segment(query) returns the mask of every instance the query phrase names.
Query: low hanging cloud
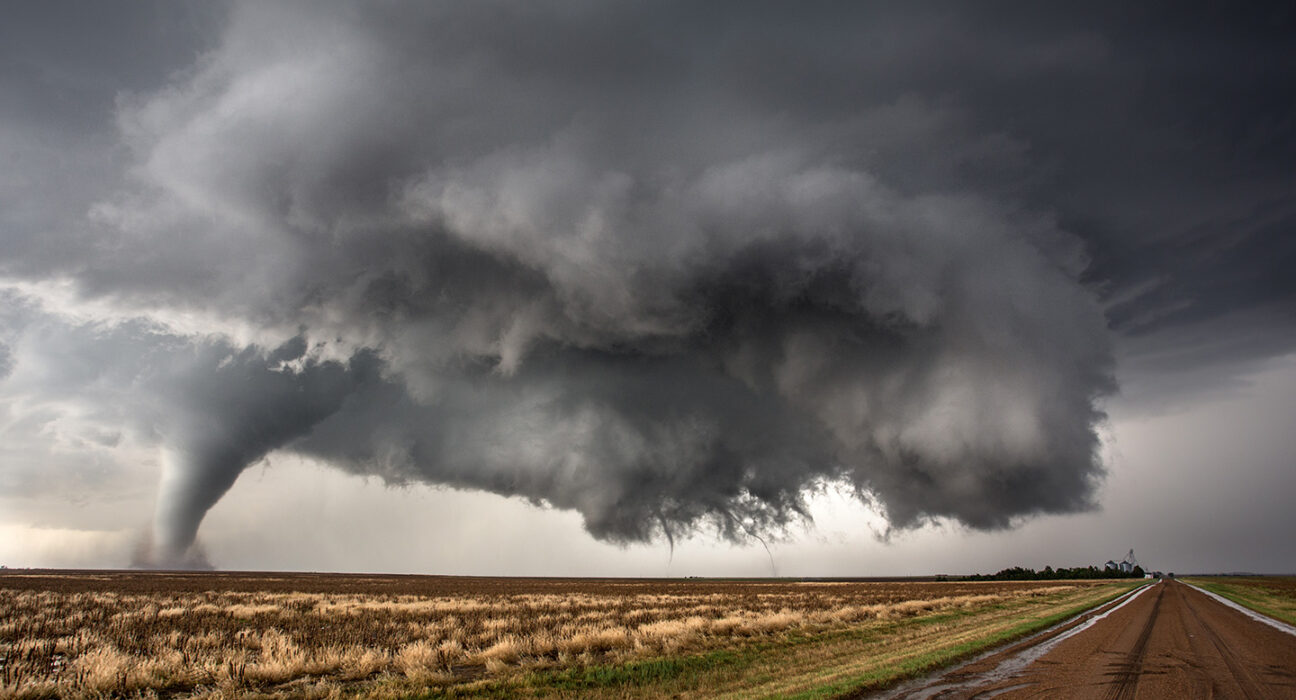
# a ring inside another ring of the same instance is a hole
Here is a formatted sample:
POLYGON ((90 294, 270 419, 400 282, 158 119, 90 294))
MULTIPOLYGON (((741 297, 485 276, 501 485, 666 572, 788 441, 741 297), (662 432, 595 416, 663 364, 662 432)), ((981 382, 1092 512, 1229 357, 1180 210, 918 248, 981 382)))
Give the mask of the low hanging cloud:
MULTIPOLYGON (((104 401, 130 396, 113 415, 159 445, 164 455, 151 557, 158 564, 185 563, 203 517, 248 466, 276 450, 295 451, 357 473, 495 492, 577 511, 595 537, 621 542, 671 538, 709 525, 728 538, 765 535, 805 515, 804 494, 826 482, 845 482, 901 529, 943 516, 977 528, 1005 528, 1021 515, 1089 509, 1102 468, 1096 456, 1099 401, 1114 389, 1108 325, 1094 292, 1080 282, 1088 264, 1083 244, 1052 221, 993 188, 963 187, 952 159, 1014 163, 1021 153, 1004 134, 976 130, 953 108, 915 97, 856 96, 856 109, 777 98, 736 79, 779 67, 774 58, 750 54, 742 21, 729 38, 674 35, 679 45, 663 45, 656 30, 599 5, 549 13, 507 5, 320 10, 313 4, 238 5, 217 45, 163 89, 120 96, 115 115, 128 160, 112 195, 99 199, 70 237, 94 242, 93 254, 46 267, 130 321, 66 327, 139 347, 127 362, 108 352, 93 361, 118 368, 97 383, 104 401), (603 31, 624 38, 607 64, 603 31)), ((13 322, 17 374, 37 343, 29 327, 13 322)), ((1082 50, 1056 60, 1091 60, 1082 50)))

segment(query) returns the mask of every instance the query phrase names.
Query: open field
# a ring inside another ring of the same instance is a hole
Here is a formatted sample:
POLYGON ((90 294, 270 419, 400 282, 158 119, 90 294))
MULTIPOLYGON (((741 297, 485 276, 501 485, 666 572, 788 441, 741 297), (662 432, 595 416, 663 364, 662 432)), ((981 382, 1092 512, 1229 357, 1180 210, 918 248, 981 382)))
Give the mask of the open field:
POLYGON ((918 673, 1037 629, 1116 595, 1141 582, 827 582, 690 580, 536 579, 284 574, 91 572, 5 572, 0 579, 0 698, 153 695, 202 697, 256 695, 328 697, 337 695, 455 697, 486 696, 718 697, 785 696, 824 697, 918 673))
POLYGON ((1189 577, 1184 580, 1253 610, 1296 626, 1296 576, 1219 576, 1217 577, 1189 577))

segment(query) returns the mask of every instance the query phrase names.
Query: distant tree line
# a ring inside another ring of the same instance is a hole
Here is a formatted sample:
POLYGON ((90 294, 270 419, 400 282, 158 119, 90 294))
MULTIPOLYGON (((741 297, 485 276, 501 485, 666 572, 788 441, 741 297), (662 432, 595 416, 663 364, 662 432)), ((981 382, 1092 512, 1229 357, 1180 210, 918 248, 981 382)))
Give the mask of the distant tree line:
MULTIPOLYGON (((1004 569, 994 574, 977 574, 961 577, 953 577, 953 580, 976 581, 1017 581, 1074 579, 1144 578, 1145 572, 1141 566, 1135 566, 1131 572, 1123 572, 1116 568, 1106 568, 1100 569, 1095 566, 1053 569, 1050 565, 1039 571, 1030 568, 1014 567, 1004 569)), ((950 580, 951 577, 940 576, 940 580, 950 580)))

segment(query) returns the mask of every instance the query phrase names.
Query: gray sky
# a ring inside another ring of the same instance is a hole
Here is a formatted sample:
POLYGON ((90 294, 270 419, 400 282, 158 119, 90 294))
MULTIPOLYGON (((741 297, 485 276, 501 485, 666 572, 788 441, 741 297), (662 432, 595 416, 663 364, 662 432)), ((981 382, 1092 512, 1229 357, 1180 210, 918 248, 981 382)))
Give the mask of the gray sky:
POLYGON ((1075 8, 1003 3, 840 8, 831 4, 559 3, 127 3, 49 3, 13 11, 0 31, 0 562, 15 566, 188 566, 569 575, 876 575, 1100 563, 1133 546, 1147 566, 1175 570, 1296 571, 1294 439, 1296 264, 1293 9, 1255 5, 1227 13, 1177 4, 1075 8))

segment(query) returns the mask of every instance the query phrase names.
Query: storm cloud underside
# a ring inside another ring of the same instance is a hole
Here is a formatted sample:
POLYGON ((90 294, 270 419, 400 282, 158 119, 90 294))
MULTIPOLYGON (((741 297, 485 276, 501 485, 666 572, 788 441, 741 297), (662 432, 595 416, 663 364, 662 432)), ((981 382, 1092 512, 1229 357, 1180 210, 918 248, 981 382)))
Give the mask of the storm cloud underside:
MULTIPOLYGON (((1005 528, 1021 515, 1089 509, 1103 468, 1096 457, 1102 398, 1115 391, 1110 316, 1119 328, 1147 329, 1186 313, 1172 288, 1106 259, 1135 244, 1104 238, 1068 210, 1092 191, 1055 203, 1040 185, 1030 139, 1049 142, 1029 121, 1013 132, 985 123, 982 94, 961 97, 920 53, 967 19, 945 11, 882 22, 754 7, 741 13, 616 3, 351 6, 235 4, 204 52, 155 87, 116 94, 98 184, 78 190, 80 215, 51 227, 39 211, 11 221, 3 271, 18 284, 0 347, 0 371, 13 386, 98 406, 88 414, 159 444, 164 465, 154 526, 155 562, 183 562, 204 516, 249 465, 277 450, 300 453, 355 473, 495 492, 579 512, 594 537, 621 542, 668 538, 709 525, 730 539, 767 534, 804 515, 804 494, 828 482, 847 483, 901 529, 941 516, 978 528, 1005 528), (45 292, 51 279, 112 311, 106 321, 60 312, 45 292), (901 25, 914 37, 906 46, 883 41, 901 25), (72 358, 51 351, 69 342, 89 349, 72 358), (40 357, 51 367, 24 369, 24 357, 40 357)), ((1022 43, 967 70, 994 74, 1008 64, 1053 75, 1097 72, 1116 50, 1099 32, 1081 30, 1022 43)))

